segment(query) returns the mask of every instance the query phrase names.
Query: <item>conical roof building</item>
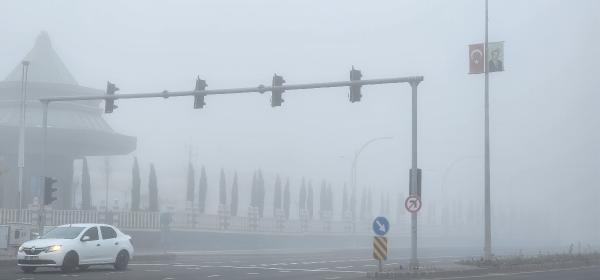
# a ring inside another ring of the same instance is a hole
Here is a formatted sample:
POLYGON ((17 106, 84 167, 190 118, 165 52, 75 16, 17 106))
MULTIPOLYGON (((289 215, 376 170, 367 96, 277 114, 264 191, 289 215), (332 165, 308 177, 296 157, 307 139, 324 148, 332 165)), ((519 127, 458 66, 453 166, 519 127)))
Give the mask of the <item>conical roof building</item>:
MULTIPOLYGON (((73 207, 72 185, 73 175, 73 161, 88 156, 103 156, 129 154, 136 149, 136 138, 116 133, 102 117, 101 101, 78 101, 76 102, 60 102, 50 103, 48 116, 47 169, 46 175, 58 179, 58 200, 53 204, 53 208, 68 209, 73 207)), ((27 81, 27 95, 24 191, 24 205, 30 204, 38 194, 41 186, 42 170, 41 158, 42 144, 42 106, 38 99, 43 97, 99 95, 104 94, 104 90, 93 89, 79 85, 53 48, 47 32, 42 32, 38 37, 33 48, 23 59, 29 62, 27 81)), ((21 89, 22 67, 19 63, 0 84, 0 207, 13 208, 18 206, 17 173, 17 160, 21 89)))

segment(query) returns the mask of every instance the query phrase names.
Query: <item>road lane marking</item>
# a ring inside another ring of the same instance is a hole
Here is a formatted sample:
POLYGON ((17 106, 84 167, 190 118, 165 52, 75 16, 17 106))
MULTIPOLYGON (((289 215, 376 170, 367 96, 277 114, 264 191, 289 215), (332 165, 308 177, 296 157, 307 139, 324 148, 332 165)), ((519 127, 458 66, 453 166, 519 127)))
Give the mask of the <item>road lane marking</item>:
POLYGON ((254 272, 249 272, 246 274, 251 275, 260 275, 260 273, 254 272))
POLYGON ((344 270, 329 269, 327 268, 312 269, 292 268, 265 267, 259 267, 241 266, 237 266, 239 267, 234 267, 232 268, 239 269, 259 269, 264 270, 285 271, 292 271, 313 272, 329 272, 350 273, 358 273, 362 274, 367 272, 364 271, 344 270))
POLYGON ((207 276, 207 278, 220 277, 221 275, 214 274, 216 275, 211 275, 207 276))
POLYGON ((330 280, 340 279, 342 277, 337 276, 333 276, 335 277, 326 277, 323 279, 330 280))

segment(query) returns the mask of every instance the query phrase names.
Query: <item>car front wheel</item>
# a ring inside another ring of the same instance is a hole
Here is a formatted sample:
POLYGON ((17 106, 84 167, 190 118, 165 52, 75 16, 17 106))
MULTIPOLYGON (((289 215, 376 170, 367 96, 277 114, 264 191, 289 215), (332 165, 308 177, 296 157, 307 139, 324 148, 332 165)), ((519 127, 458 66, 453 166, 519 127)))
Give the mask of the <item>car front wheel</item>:
POLYGON ((64 272, 71 272, 75 271, 79 264, 78 254, 73 251, 72 251, 70 252, 69 252, 65 255, 63 263, 61 269, 64 272))
POLYGON ((129 260, 129 255, 127 251, 125 250, 123 250, 119 252, 117 256, 114 264, 114 268, 117 270, 124 270, 127 268, 129 260))

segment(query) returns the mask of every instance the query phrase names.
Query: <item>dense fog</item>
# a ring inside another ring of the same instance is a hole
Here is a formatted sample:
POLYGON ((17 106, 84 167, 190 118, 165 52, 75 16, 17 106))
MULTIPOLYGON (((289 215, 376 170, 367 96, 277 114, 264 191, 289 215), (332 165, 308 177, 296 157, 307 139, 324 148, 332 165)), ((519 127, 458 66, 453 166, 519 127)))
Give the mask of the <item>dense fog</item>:
MULTIPOLYGON (((47 31, 52 45, 79 85, 105 91, 107 80, 116 84, 122 93, 143 93, 194 89, 196 76, 206 80, 209 89, 270 85, 273 73, 283 76, 288 84, 347 80, 352 65, 363 72, 363 79, 424 75, 418 94, 418 138, 419 166, 423 171, 423 227, 453 227, 462 236, 473 236, 472 246, 481 246, 483 238, 484 75, 468 75, 468 45, 484 41, 484 1, 162 1, 131 1, 3 1, 0 5, 0 76, 6 77, 24 58, 40 32, 47 31)), ((220 172, 225 171, 228 192, 236 172, 239 180, 241 216, 247 211, 253 174, 261 169, 267 190, 265 213, 272 213, 272 194, 277 175, 290 182, 292 217, 297 217, 300 185, 304 177, 318 191, 324 180, 333 187, 334 217, 342 217, 343 186, 350 187, 350 172, 355 153, 365 142, 378 137, 393 137, 368 145, 357 160, 358 202, 364 189, 372 190, 372 215, 387 214, 393 218, 392 229, 409 226, 402 202, 408 193, 411 146, 411 87, 406 84, 363 86, 361 103, 348 103, 348 88, 335 88, 285 92, 282 107, 270 108, 270 93, 207 96, 204 109, 193 109, 193 97, 119 100, 113 114, 102 115, 116 132, 137 137, 137 148, 132 154, 106 157, 87 157, 92 185, 92 204, 99 208, 105 201, 105 184, 109 184, 109 204, 125 209, 130 207, 131 170, 135 156, 141 165, 142 207, 146 207, 150 163, 156 167, 160 207, 184 210, 189 162, 194 166, 196 185, 203 165, 206 169, 208 184, 207 212, 217 213, 220 172), (390 208, 381 210, 379 203, 389 198, 390 208)), ((510 1, 490 1, 489 40, 504 42, 505 72, 490 73, 492 230, 496 245, 565 247, 572 243, 599 245, 600 223, 600 142, 598 108, 600 104, 598 70, 600 62, 600 2, 592 0, 562 1, 510 1)), ((81 205, 82 159, 74 162, 74 206, 81 205)))

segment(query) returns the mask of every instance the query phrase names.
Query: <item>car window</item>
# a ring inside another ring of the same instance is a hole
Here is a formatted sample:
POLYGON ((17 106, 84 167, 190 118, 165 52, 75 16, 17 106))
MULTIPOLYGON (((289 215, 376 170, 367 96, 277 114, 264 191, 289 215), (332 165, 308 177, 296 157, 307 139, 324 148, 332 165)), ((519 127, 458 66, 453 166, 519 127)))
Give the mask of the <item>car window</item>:
POLYGON ((77 237, 83 230, 85 228, 81 227, 56 227, 40 238, 43 239, 73 239, 77 237))
POLYGON ((112 239, 117 237, 117 233, 116 232, 113 228, 106 226, 101 226, 100 228, 103 240, 104 239, 112 239))
POLYGON ((99 236, 97 227, 94 226, 94 227, 89 228, 84 234, 83 236, 88 236, 91 238, 88 240, 92 241, 99 240, 99 236))

